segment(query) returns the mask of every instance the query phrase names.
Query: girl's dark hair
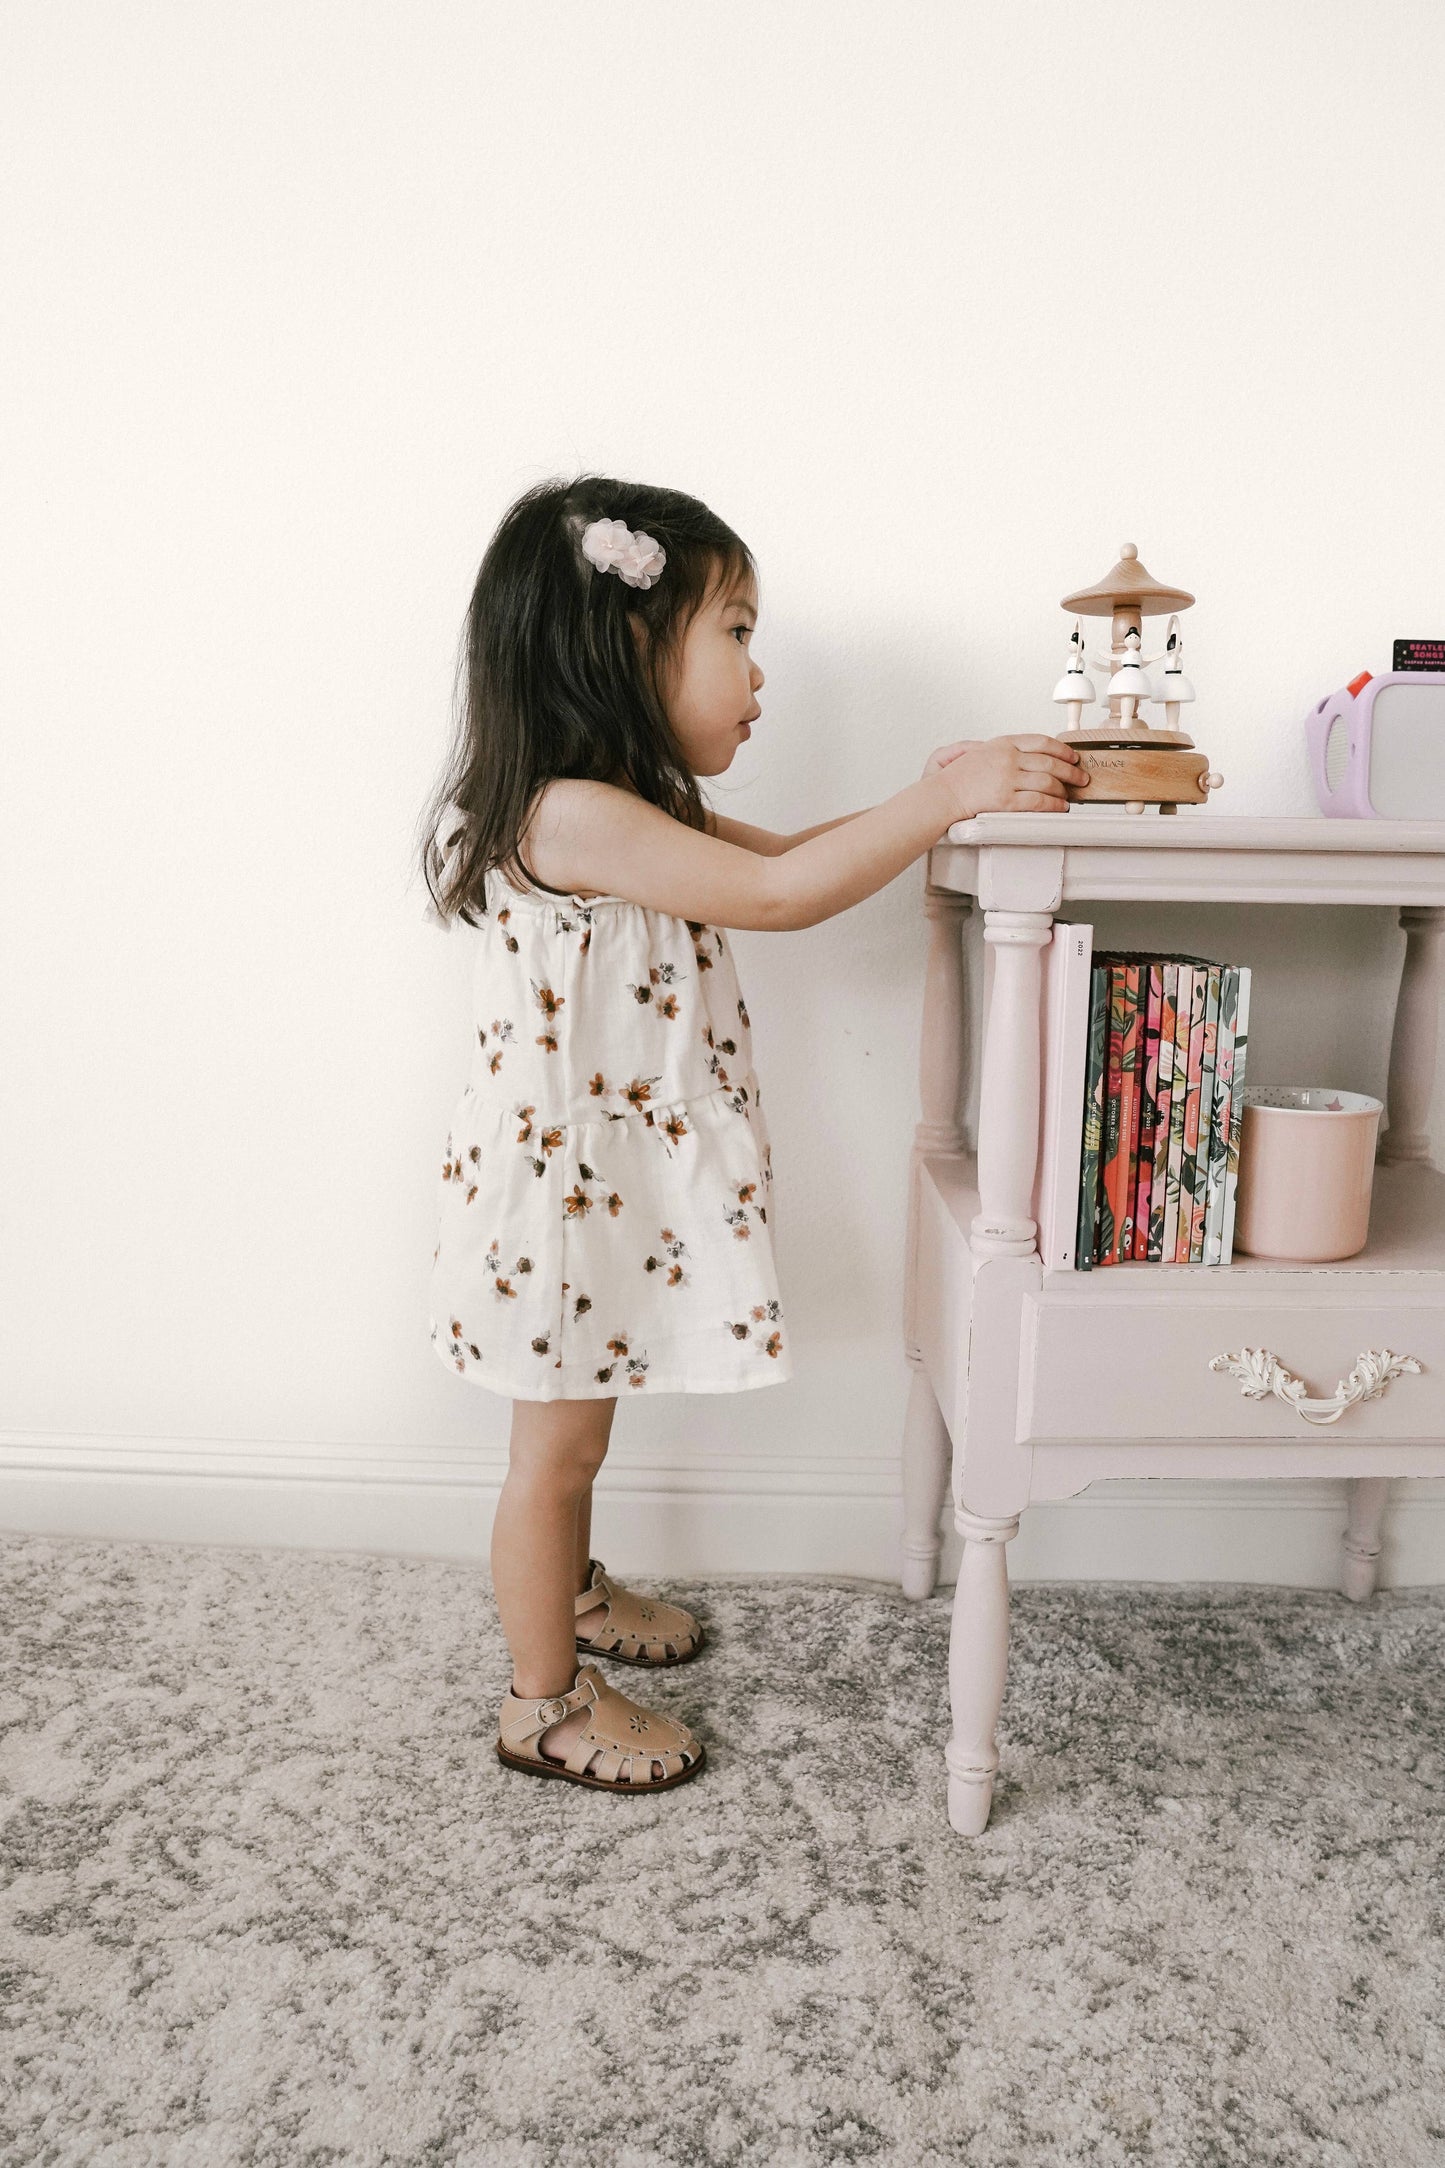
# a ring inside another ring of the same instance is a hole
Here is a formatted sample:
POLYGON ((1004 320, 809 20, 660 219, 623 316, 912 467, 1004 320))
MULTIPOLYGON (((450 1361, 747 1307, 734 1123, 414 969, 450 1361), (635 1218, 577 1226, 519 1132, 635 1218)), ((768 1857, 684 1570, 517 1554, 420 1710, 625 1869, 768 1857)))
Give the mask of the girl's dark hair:
POLYGON ((693 828, 705 826, 704 801, 666 717, 662 690, 694 615, 712 595, 757 577, 753 556, 738 536, 700 500, 684 492, 585 473, 570 481, 552 478, 527 489, 503 516, 482 559, 464 625, 459 658, 455 741, 446 769, 423 814, 422 871, 441 919, 486 912, 485 876, 493 868, 554 895, 522 862, 521 837, 537 791, 554 777, 626 781, 643 797, 693 828), (645 590, 593 566, 579 546, 586 525, 607 517, 652 537, 667 554, 663 570, 645 590), (446 847, 460 833, 441 893, 446 847), (636 618, 647 632, 640 647, 629 620, 636 618))

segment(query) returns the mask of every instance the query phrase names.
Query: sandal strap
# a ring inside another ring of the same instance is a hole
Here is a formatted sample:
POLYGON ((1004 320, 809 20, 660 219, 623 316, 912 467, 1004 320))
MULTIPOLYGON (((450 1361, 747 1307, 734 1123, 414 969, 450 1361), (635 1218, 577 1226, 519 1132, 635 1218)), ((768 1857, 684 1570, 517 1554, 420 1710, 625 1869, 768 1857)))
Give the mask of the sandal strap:
POLYGON ((574 1616, 579 1619, 592 1608, 605 1607, 605 1616, 598 1626, 580 1639, 601 1654, 619 1651, 628 1656, 640 1655, 645 1648, 655 1645, 660 1652, 671 1641, 679 1653, 697 1638, 696 1621, 683 1609, 654 1598, 641 1598, 632 1591, 615 1583, 598 1560, 592 1560, 590 1584, 576 1597, 574 1616))
POLYGON ((574 1616, 578 1619, 587 1611, 597 1606, 599 1599, 610 1598, 613 1593, 612 1586, 600 1562, 594 1559, 589 1561, 589 1578, 587 1586, 575 1597, 574 1616))
POLYGON ((503 1714, 499 1724, 499 1734, 504 1744, 513 1751, 521 1751, 574 1710, 596 1703, 607 1684, 593 1667, 585 1665, 578 1670, 576 1685, 564 1695, 533 1700, 520 1698, 509 1691, 505 1698, 503 1714))

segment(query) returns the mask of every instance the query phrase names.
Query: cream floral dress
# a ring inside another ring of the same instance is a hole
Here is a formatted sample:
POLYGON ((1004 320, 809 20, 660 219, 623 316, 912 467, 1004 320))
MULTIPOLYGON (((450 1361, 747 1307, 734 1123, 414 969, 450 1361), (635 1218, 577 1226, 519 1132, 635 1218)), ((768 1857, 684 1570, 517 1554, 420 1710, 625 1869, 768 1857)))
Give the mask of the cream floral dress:
POLYGON ((442 1164, 431 1285, 430 1335, 439 1358, 468 1381, 518 1399, 599 1398, 637 1392, 725 1392, 778 1383, 793 1373, 775 1267, 771 1156, 745 1007, 725 931, 606 895, 587 899, 516 890, 494 869, 474 939, 472 1072, 453 1113, 442 1164))

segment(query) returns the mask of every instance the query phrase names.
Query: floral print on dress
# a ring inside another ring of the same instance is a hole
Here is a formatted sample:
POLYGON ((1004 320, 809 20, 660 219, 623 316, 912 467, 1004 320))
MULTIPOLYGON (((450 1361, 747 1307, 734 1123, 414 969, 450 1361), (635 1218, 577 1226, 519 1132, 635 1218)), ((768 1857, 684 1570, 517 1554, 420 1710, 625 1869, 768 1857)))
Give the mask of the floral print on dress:
POLYGON ((535 1042, 551 1053, 557 1051, 559 1042, 556 1033, 558 1013, 566 997, 555 993, 550 986, 539 987, 534 979, 531 983, 533 996, 543 1018, 545 1027, 535 1042))
POLYGON ((782 1335, 777 1326, 781 1318, 781 1307, 775 1300, 754 1306, 747 1319, 738 1321, 726 1320, 727 1328, 735 1340, 748 1342, 758 1353, 776 1361, 782 1354, 782 1335))
POLYGON ((665 1269, 665 1284, 670 1287, 690 1284, 683 1261, 686 1251, 686 1243, 670 1229, 662 1228, 659 1234, 659 1245, 663 1253, 662 1259, 650 1252, 644 1263, 643 1269, 648 1272, 656 1272, 665 1269))
MULTIPOLYGON (((490 1027, 493 1046, 487 1057, 489 1073, 496 1076, 501 1067, 506 1043, 515 1037, 515 1027, 510 1019, 494 1019, 490 1027)), ((477 1035, 479 1047, 484 1050, 487 1046, 488 1034, 486 1027, 478 1027, 477 1035)))
POLYGON ((627 1335, 616 1335, 608 1340, 607 1346, 613 1360, 595 1373, 599 1382, 606 1383, 611 1380, 620 1362, 624 1367, 625 1382, 631 1387, 645 1386, 649 1363, 645 1352, 631 1352, 627 1335))
POLYGON ((448 1128, 432 1264, 430 1333, 439 1357, 458 1374, 514 1398, 614 1397, 622 1391, 730 1391, 782 1380, 793 1374, 773 1249, 771 1147, 751 1050, 750 1021, 725 931, 608 896, 588 901, 514 889, 493 872, 474 939, 472 1071, 448 1128))
POLYGON ((670 987, 681 975, 673 962, 667 961, 659 964, 650 964, 647 982, 629 983, 629 989, 639 1005, 651 1005, 655 1014, 670 1020, 679 1016, 678 997, 672 993, 658 993, 658 987, 670 987))
MULTIPOLYGON (((546 1174, 549 1157, 562 1150, 565 1137, 564 1127, 554 1124, 540 1127, 534 1120, 536 1109, 532 1103, 516 1107, 515 1112, 521 1124, 516 1134, 517 1143, 527 1148, 525 1156, 534 1174, 541 1178, 546 1174)), ((474 1146, 473 1157, 478 1156, 474 1146)))
POLYGON ((610 1189, 596 1174, 591 1166, 579 1160, 577 1164, 577 1178, 563 1200, 564 1218, 578 1220, 599 1204, 614 1218, 623 1210, 623 1200, 615 1189, 610 1189))
POLYGON ((707 926, 703 923, 686 920, 685 924, 693 939, 695 956, 700 970, 713 969, 714 957, 709 948, 714 947, 719 955, 725 953, 725 944, 721 931, 707 926))
POLYGON ((736 1240, 746 1240, 751 1238, 753 1221, 748 1217, 750 1213, 754 1215, 758 1224, 766 1224, 766 1208, 756 1200, 758 1186, 757 1182, 749 1181, 738 1186, 736 1193, 737 1203, 726 1210, 724 1216, 736 1240))

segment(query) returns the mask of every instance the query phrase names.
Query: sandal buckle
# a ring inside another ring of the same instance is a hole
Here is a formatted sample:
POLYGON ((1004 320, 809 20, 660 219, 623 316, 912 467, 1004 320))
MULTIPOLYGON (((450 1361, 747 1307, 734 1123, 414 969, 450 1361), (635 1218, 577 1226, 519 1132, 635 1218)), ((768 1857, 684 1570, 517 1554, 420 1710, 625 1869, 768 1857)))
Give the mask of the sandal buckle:
POLYGON ((536 1719, 548 1726, 559 1723, 567 1713, 566 1702, 561 1696, 537 1703, 535 1710, 536 1719), (555 1715, 549 1715, 548 1711, 556 1711, 555 1715))

